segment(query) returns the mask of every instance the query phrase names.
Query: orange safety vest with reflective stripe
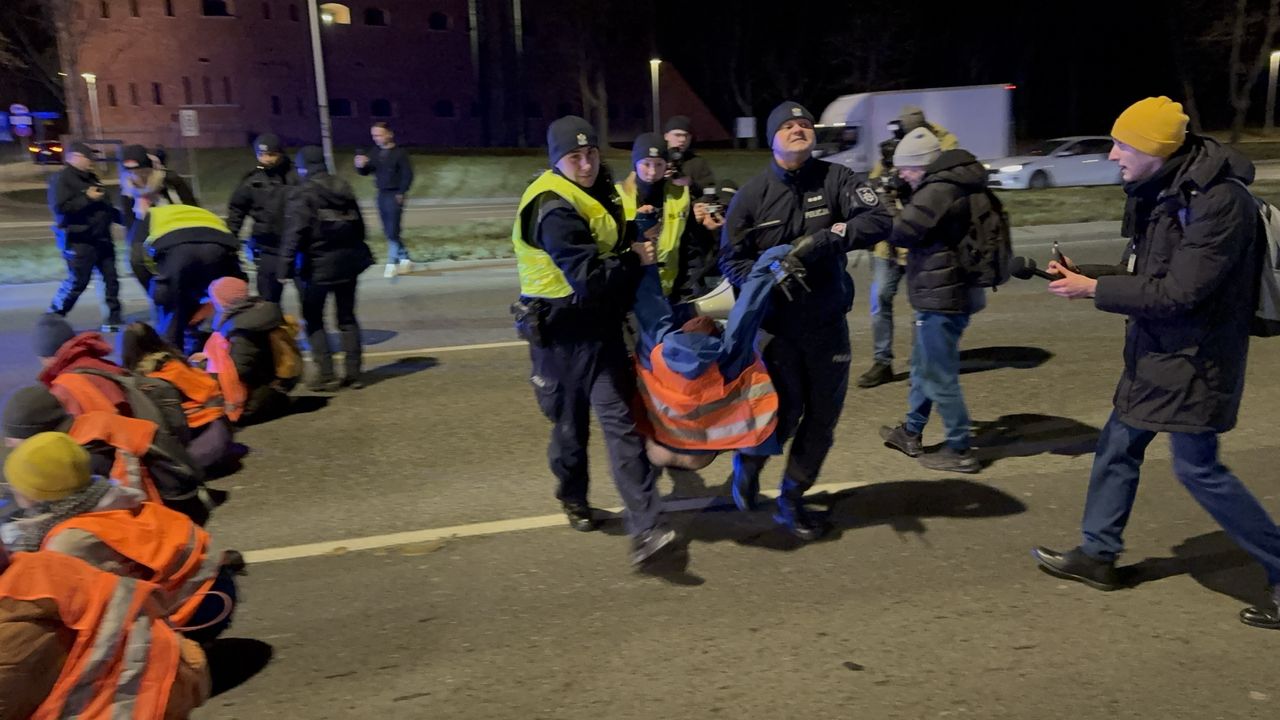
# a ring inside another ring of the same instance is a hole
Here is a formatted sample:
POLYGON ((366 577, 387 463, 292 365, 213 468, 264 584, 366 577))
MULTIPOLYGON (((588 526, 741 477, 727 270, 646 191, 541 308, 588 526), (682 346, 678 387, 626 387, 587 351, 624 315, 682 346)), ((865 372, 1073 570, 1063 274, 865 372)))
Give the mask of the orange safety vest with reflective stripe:
POLYGON ((48 549, 54 538, 59 538, 57 550, 95 565, 111 555, 98 549, 103 546, 149 571, 149 576, 141 578, 160 586, 162 604, 171 622, 179 628, 188 622, 215 581, 221 564, 222 553, 214 551, 209 534, 181 513, 152 502, 144 502, 138 508, 86 512, 68 519, 54 526, 45 536, 42 547, 48 549))
POLYGON ((226 415, 223 397, 218 381, 206 372, 188 365, 181 360, 170 359, 158 370, 148 373, 148 377, 164 380, 174 385, 185 398, 182 404, 190 429, 202 427, 226 415))
POLYGON ((109 475, 117 484, 145 492, 149 501, 158 503, 162 502, 159 492, 141 460, 148 452, 155 438, 157 426, 151 421, 123 416, 113 412, 93 411, 77 416, 67 434, 78 444, 85 445, 98 440, 116 449, 115 460, 109 475))
POLYGON ((713 365, 695 379, 688 379, 668 367, 662 354, 663 344, 659 343, 650 354, 650 370, 637 360, 639 393, 655 441, 672 448, 691 450, 724 450, 754 447, 766 441, 776 428, 779 403, 778 395, 762 362, 759 358, 734 380, 726 382, 717 365, 713 365))
POLYGON ((230 354, 230 341, 220 333, 215 332, 207 339, 204 349, 207 359, 207 370, 216 376, 224 397, 226 415, 233 421, 238 421, 242 415, 248 398, 248 391, 239 376, 230 354))
POLYGON ((163 614, 155 600, 156 585, 103 572, 75 558, 57 553, 15 553, 9 566, 0 577, 0 596, 26 602, 49 600, 56 604, 63 624, 75 633, 75 640, 52 691, 32 716, 31 720, 58 720, 66 717, 81 720, 114 720, 118 718, 163 718, 181 658, 178 634, 163 621, 163 614))
POLYGON ((65 372, 55 377, 51 384, 64 390, 71 395, 79 406, 80 412, 85 413, 98 411, 118 414, 120 410, 96 385, 93 376, 72 372, 65 372))

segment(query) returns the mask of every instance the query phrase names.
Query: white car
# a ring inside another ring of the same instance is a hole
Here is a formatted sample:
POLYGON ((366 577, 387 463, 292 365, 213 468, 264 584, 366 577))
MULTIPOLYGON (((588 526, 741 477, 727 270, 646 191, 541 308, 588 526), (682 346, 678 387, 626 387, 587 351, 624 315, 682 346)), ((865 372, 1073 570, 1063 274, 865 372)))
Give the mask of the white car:
POLYGON ((1026 154, 983 162, 989 173, 988 184, 992 188, 1011 189, 1038 189, 1061 186, 1116 185, 1122 182, 1117 164, 1107 159, 1114 140, 1105 136, 1076 136, 1043 141, 1026 154))

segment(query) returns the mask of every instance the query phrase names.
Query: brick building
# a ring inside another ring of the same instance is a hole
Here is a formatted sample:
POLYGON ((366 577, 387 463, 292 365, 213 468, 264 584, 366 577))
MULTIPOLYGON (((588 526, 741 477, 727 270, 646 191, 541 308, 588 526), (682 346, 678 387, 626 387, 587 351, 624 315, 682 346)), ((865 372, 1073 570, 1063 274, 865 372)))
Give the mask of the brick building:
MULTIPOLYGON (((341 145, 367 144, 369 123, 386 119, 405 144, 436 147, 541 145, 547 123, 559 115, 583 112, 576 73, 557 27, 561 17, 553 0, 350 0, 319 4, 324 21, 320 27, 335 142, 341 145)), ((179 145, 178 109, 197 109, 202 133, 192 144, 205 147, 242 145, 259 132, 275 132, 293 143, 319 141, 319 128, 306 0, 81 0, 77 8, 82 35, 78 59, 79 71, 95 74, 103 137, 150 144, 179 145)), ((621 40, 611 48, 617 64, 608 72, 611 140, 622 143, 649 127, 651 118, 647 47, 621 40)), ((663 114, 692 114, 704 140, 724 139, 728 134, 673 69, 663 66, 660 103, 663 114)), ((91 85, 77 81, 76 89, 87 98, 91 85)))

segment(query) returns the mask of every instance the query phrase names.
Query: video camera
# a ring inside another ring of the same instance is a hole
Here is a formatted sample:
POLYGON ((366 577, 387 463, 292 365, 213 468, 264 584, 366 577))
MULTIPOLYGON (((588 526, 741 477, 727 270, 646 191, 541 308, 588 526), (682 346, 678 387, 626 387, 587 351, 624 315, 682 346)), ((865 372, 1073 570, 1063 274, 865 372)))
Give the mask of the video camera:
POLYGON ((667 177, 670 179, 678 179, 683 177, 683 166, 684 154, 683 150, 677 149, 670 149, 668 153, 668 168, 667 177))

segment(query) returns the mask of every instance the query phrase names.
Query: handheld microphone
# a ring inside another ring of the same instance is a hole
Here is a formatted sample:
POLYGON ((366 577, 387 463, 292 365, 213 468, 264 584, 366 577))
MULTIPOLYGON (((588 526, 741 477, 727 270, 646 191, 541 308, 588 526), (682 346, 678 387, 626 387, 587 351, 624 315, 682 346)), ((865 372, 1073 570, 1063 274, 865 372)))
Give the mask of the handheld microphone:
POLYGON ((1032 259, 1019 256, 1016 256, 1011 259, 1010 266, 1010 272, 1011 276, 1021 279, 1029 279, 1034 276, 1050 280, 1056 280, 1061 279, 1061 276, 1049 273, 1038 268, 1036 262, 1032 259))

